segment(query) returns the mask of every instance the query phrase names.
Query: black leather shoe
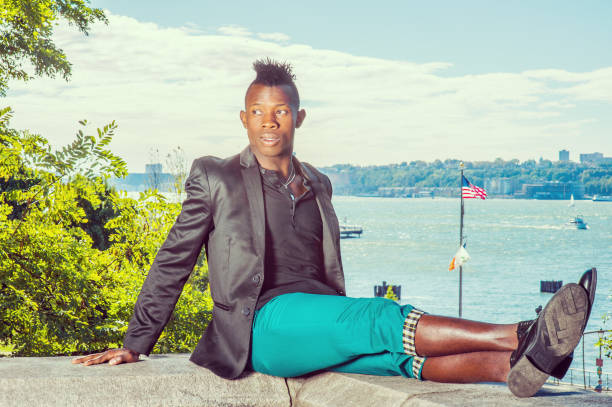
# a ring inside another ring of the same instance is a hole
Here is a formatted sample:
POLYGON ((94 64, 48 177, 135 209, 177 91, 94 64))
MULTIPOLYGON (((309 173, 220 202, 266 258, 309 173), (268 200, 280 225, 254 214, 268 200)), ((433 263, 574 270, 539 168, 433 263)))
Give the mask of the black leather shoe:
POLYGON ((513 355, 513 365, 508 376, 508 386, 512 393, 519 397, 530 397, 538 391, 557 366, 562 365, 580 341, 586 321, 589 304, 587 291, 578 284, 571 283, 564 286, 553 296, 534 322, 528 325, 529 321, 521 327, 526 334, 513 355))
MULTIPOLYGON (((585 321, 585 326, 582 331, 586 328, 595 298, 596 287, 597 283, 597 272, 596 268, 592 268, 592 269, 585 271, 579 280, 578 284, 584 288, 588 295, 589 303, 586 320, 585 321)), ((573 360, 573 352, 552 371, 551 375, 559 379, 563 378, 567 372, 573 360)))
POLYGON ((591 309, 595 299, 595 295, 597 283, 597 272, 596 268, 592 268, 592 269, 585 271, 581 277, 578 283, 580 285, 585 289, 589 297, 589 304, 588 315, 590 316, 591 309))
MULTIPOLYGON (((510 359, 510 366, 513 367, 524 352, 532 337, 536 330, 535 325, 537 319, 529 320, 518 322, 517 333, 518 345, 516 350, 512 352, 510 359)), ((561 363, 554 368, 550 375, 560 380, 565 376, 573 360, 573 350, 572 353, 565 358, 561 363)), ((540 306, 535 310, 538 315, 543 308, 540 306)))
MULTIPOLYGON (((517 333, 518 345, 516 350, 512 352, 510 360, 510 366, 513 367, 524 351, 526 346, 530 340, 529 335, 531 335, 532 328, 538 318, 531 320, 519 321, 517 328, 517 333)), ((538 317, 542 309, 542 305, 535 308, 535 312, 538 317)))
MULTIPOLYGON (((595 267, 584 272, 579 280, 578 284, 584 288, 589 297, 589 306, 585 323, 585 325, 588 321, 592 308, 594 302, 597 282, 597 271, 595 267)), ((517 336, 519 341, 519 345, 515 351, 511 355, 510 364, 512 368, 523 353, 526 345, 524 339, 530 334, 530 329, 535 321, 536 320, 520 321, 517 331, 517 336)), ((573 360, 573 352, 551 371, 551 376, 552 376, 560 380, 565 376, 573 360)), ((536 309, 537 315, 542 310, 541 306, 536 309)))
POLYGON ((529 320, 518 322, 517 333, 518 345, 516 350, 513 351, 510 358, 510 364, 511 368, 513 367, 523 354, 527 346, 529 345, 536 330, 537 329, 533 327, 536 325, 537 318, 533 320, 529 320))

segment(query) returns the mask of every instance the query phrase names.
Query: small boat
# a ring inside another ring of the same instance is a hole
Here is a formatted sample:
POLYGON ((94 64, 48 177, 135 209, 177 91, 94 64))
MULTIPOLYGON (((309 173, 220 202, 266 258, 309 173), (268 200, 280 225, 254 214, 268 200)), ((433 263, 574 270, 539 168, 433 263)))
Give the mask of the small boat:
POLYGON ((571 195, 570 202, 568 206, 569 207, 574 207, 575 203, 574 202, 574 197, 572 193, 571 195))
POLYGON ((597 202, 612 202, 612 196, 604 196, 596 195, 592 197, 592 201, 597 202))
POLYGON ((340 225, 340 239, 347 238, 360 237, 363 232, 363 230, 361 227, 352 225, 340 225))
POLYGON ((571 220, 570 221, 569 223, 572 224, 578 229, 584 230, 588 229, 588 226, 581 215, 578 215, 571 220))
POLYGON ((349 238, 360 237, 363 232, 362 227, 354 225, 349 225, 346 216, 343 220, 339 226, 340 232, 340 239, 349 238))

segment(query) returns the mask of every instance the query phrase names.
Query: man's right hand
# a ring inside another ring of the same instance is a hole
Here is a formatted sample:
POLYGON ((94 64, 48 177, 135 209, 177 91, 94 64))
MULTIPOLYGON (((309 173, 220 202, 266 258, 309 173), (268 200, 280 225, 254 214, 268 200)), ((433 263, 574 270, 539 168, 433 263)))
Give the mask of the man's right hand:
POLYGON ((87 355, 72 360, 72 364, 81 364, 86 366, 107 363, 111 365, 115 365, 123 363, 127 363, 138 362, 140 353, 126 349, 111 349, 104 352, 87 355))

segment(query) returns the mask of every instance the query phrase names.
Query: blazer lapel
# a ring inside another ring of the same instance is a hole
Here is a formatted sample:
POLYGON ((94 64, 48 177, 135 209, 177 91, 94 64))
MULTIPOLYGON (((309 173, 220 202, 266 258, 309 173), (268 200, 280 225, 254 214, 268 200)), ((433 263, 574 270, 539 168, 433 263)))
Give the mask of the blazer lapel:
MULTIPOLYGON (((329 196, 323 185, 315 174, 309 169, 307 165, 299 163, 296 159, 303 175, 310 181, 321 215, 323 226, 323 247, 325 268, 330 272, 329 276, 335 276, 328 281, 333 284, 338 281, 337 276, 342 276, 342 270, 340 264, 339 230, 338 221, 329 196)), ((343 283, 336 288, 344 295, 343 283)), ((344 281, 343 277, 339 279, 344 281)))
POLYGON ((312 181, 311 184, 314 190, 316 199, 322 216, 323 224, 327 226, 330 236, 331 244, 334 250, 338 251, 339 249, 336 244, 339 233, 339 229, 338 222, 331 205, 331 201, 327 197, 327 193, 324 189, 322 184, 318 181, 312 181))
POLYGON ((257 251, 261 254, 262 258, 265 252, 265 214, 262 185, 260 172, 254 156, 251 151, 248 145, 240 154, 241 171, 248 200, 250 209, 255 243, 257 251))
POLYGON ((315 194, 316 201, 320 210, 323 222, 328 227, 333 243, 334 249, 339 250, 339 249, 335 242, 339 241, 339 227, 337 218, 327 192, 325 188, 316 175, 310 170, 306 164, 301 164, 295 157, 294 159, 300 169, 300 171, 303 175, 311 184, 315 194))

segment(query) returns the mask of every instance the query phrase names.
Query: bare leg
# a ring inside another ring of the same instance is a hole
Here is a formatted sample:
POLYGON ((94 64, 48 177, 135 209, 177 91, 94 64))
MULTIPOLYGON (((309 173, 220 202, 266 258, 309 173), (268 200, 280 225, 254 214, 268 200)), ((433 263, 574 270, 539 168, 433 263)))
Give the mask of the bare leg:
POLYGON ((505 382, 507 378, 510 368, 509 360, 511 352, 482 351, 484 352, 476 352, 434 357, 427 358, 423 365, 422 376, 423 379, 439 382, 456 383, 497 382, 505 382))
POLYGON ((454 355, 475 352, 491 351, 500 352, 507 352, 509 357, 511 351, 515 350, 518 345, 517 333, 517 324, 491 324, 456 318, 428 315, 423 315, 420 319, 416 328, 415 341, 416 351, 418 355, 431 357, 436 356, 454 355))

